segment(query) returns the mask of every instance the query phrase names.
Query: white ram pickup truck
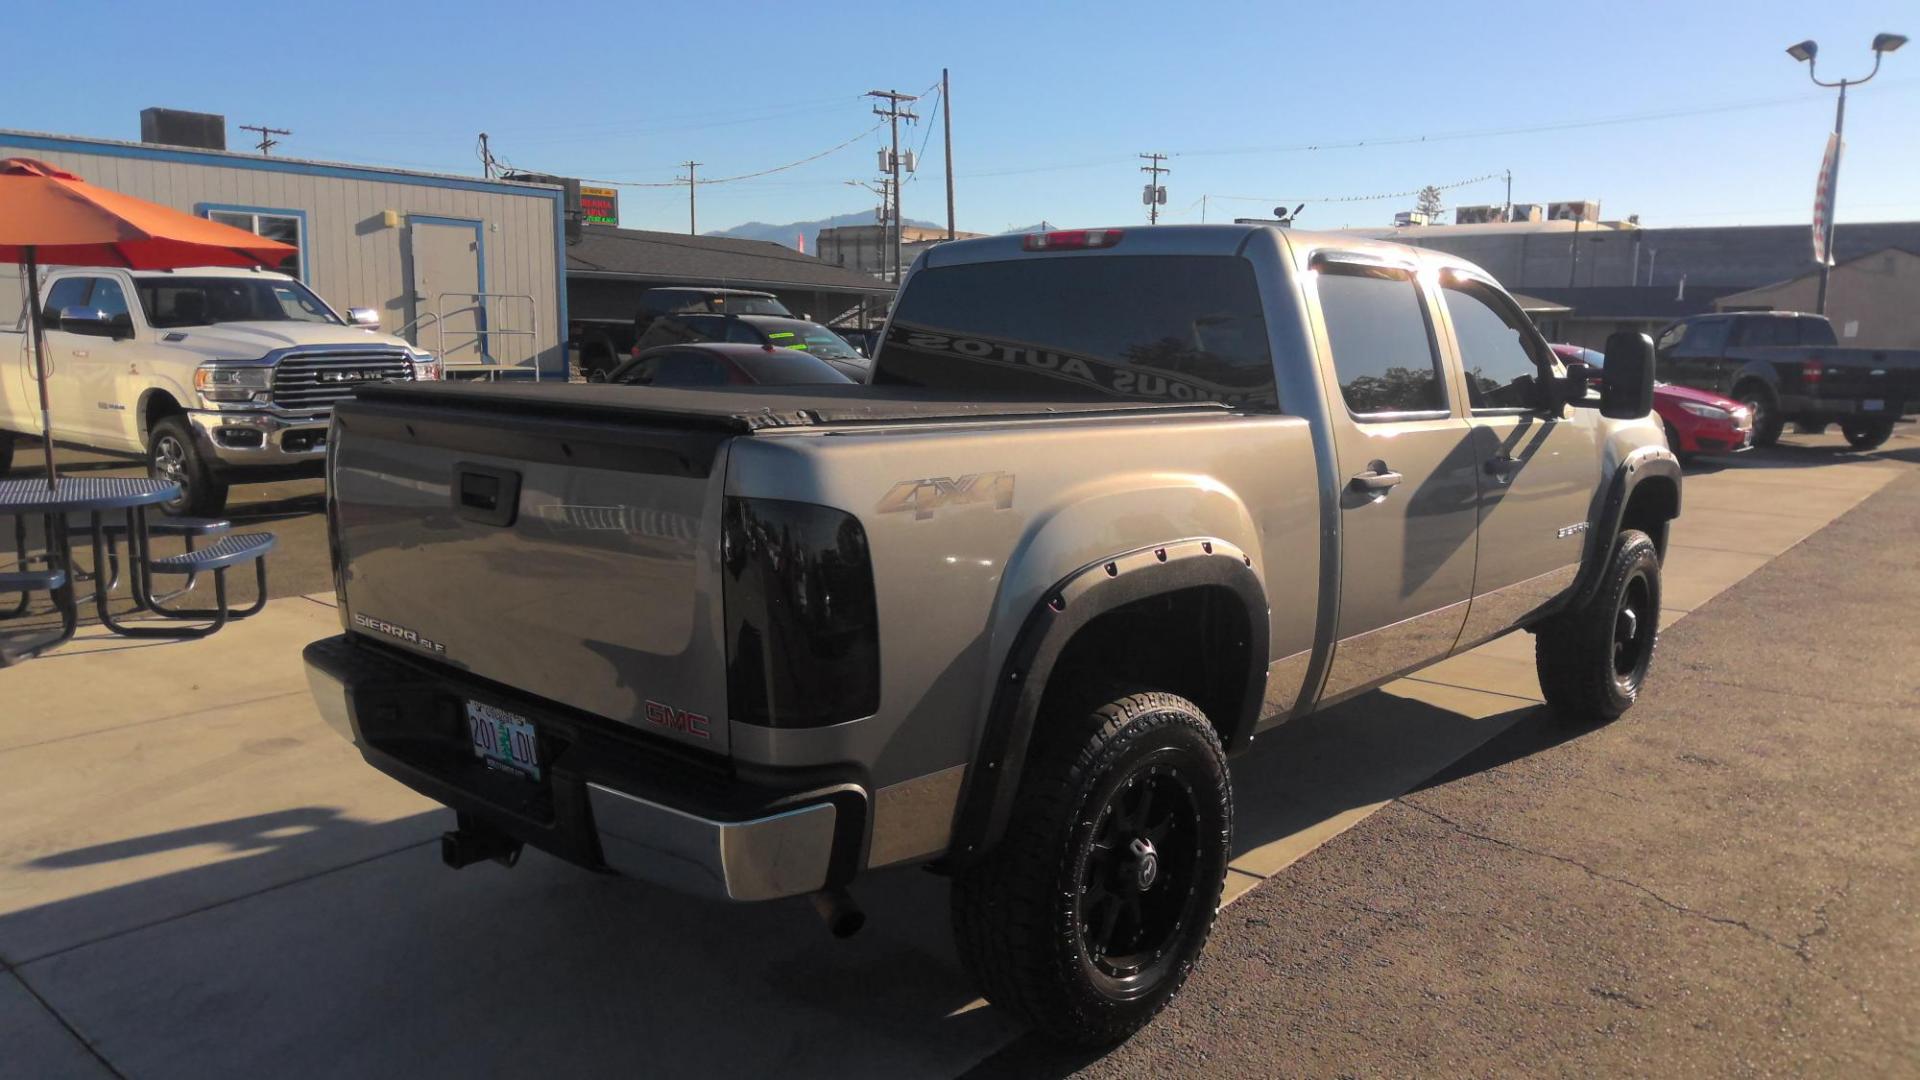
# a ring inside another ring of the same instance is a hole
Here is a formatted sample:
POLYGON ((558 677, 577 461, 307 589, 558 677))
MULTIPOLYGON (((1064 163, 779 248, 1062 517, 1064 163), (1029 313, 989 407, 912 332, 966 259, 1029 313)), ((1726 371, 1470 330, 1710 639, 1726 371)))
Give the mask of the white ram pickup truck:
MULTIPOLYGON (((275 272, 213 268, 156 271, 64 267, 46 274, 42 286, 50 422, 56 442, 102 451, 143 455, 152 475, 180 482, 183 495, 165 507, 171 514, 220 515, 231 483, 322 475, 332 406, 369 381, 438 379, 439 360, 396 337, 376 332, 376 312, 356 307, 344 318, 300 281, 275 272)), ((27 319, 0 325, 0 476, 10 469, 17 436, 41 431, 40 398, 27 319)))

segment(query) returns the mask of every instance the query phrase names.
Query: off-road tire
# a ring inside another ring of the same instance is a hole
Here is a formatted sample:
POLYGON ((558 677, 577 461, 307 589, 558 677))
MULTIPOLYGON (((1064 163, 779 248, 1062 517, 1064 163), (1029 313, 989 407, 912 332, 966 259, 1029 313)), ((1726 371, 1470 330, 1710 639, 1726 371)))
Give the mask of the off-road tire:
POLYGON ((1756 447, 1770 447, 1776 445, 1783 431, 1785 422, 1773 393, 1765 384, 1757 381, 1750 381, 1735 388, 1733 396, 1747 406, 1751 412, 1753 425, 1752 445, 1756 447))
POLYGON ((964 964, 990 1002, 1062 1043, 1095 1048, 1119 1043, 1151 1020, 1182 986, 1210 933, 1228 862, 1232 825, 1232 795, 1224 750, 1210 722, 1193 703, 1169 693, 1145 692, 1122 696, 1082 716, 1042 716, 1006 834, 994 850, 956 877, 951 905, 957 946, 964 964), (1125 839, 1136 818, 1149 818, 1155 799, 1174 825, 1162 828, 1157 847, 1148 828, 1125 839), (1095 954, 1089 936, 1139 950, 1119 957, 1095 954), (1129 961, 1139 962, 1138 974, 1122 976, 1129 961), (1131 925, 1133 937, 1118 934, 1120 925, 1131 925), (1133 841, 1147 839, 1145 854, 1133 841))
POLYGON ((155 423, 149 435, 147 457, 149 474, 153 479, 171 480, 181 485, 182 491, 176 499, 160 504, 163 511, 174 516, 217 517, 223 515, 230 486, 215 470, 202 451, 191 427, 183 416, 165 416, 155 423))
POLYGON ((1894 421, 1890 418, 1867 420, 1841 420, 1840 427, 1843 435, 1850 446, 1858 450, 1872 450, 1884 444, 1892 435, 1894 428, 1894 421))
POLYGON ((11 431, 0 430, 0 480, 9 475, 14 459, 17 436, 11 431))
POLYGON ((1577 724, 1599 725, 1615 719, 1633 705, 1640 694, 1657 645, 1661 587, 1659 555, 1652 539, 1641 530, 1625 529, 1617 536, 1597 592, 1583 605, 1555 616, 1535 630, 1536 667, 1544 698, 1562 719, 1577 724))

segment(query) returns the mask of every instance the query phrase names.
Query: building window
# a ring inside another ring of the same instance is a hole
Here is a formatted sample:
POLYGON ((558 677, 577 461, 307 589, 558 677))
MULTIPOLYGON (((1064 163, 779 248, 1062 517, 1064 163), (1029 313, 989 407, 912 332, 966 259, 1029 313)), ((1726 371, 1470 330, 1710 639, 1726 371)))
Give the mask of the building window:
POLYGON ((304 214, 293 211, 279 211, 232 207, 202 207, 203 215, 209 220, 245 230, 259 236, 284 243, 296 248, 297 254, 287 257, 276 269, 293 277, 304 280, 304 214))

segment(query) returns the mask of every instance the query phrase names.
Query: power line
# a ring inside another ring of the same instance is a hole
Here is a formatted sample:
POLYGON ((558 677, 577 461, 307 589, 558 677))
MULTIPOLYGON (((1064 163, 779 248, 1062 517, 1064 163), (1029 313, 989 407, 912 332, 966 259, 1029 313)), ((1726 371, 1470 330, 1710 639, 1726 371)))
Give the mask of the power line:
MULTIPOLYGON (((862 131, 853 137, 827 149, 790 163, 753 172, 724 177, 702 179, 697 182, 703 186, 735 182, 773 174, 801 166, 831 155, 863 139, 887 124, 883 120, 872 127, 862 131)), ((596 184, 630 188, 677 188, 685 184, 685 179, 668 182, 640 182, 596 179, 590 182, 596 184)))
POLYGON ((1501 179, 1506 175, 1503 171, 1441 185, 1427 185, 1407 191, 1368 195, 1334 196, 1311 198, 1294 196, 1282 197, 1255 197, 1214 194, 1203 196, 1211 200, 1260 202, 1269 203, 1301 202, 1311 204, 1352 203, 1389 200, 1416 196, 1427 186, 1443 191, 1501 179))
MULTIPOLYGON (((1619 115, 1583 120, 1416 135, 1371 137, 1341 141, 1268 146, 1247 146, 1184 151, 1172 157, 1229 156, 1365 148, 1529 134, 1656 121, 1793 105, 1804 105, 1823 100, 1805 95, 1724 103, 1689 109, 1677 109, 1619 115)), ((983 178, 1107 167, 1129 159, 1116 157, 962 174, 963 178, 983 178)), ((1887 87, 1917 81, 1909 79, 1890 82, 1887 87)))

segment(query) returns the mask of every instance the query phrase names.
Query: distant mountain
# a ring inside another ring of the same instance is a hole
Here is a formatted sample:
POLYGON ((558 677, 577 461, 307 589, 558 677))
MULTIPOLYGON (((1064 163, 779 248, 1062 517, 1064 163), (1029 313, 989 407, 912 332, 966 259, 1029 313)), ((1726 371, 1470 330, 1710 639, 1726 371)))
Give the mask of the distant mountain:
MULTIPOLYGON (((816 253, 818 233, 822 228, 876 224, 874 211, 868 210, 838 215, 824 219, 781 224, 750 222, 726 230, 710 231, 707 235, 767 241, 778 243, 791 248, 796 247, 796 237, 804 234, 807 252, 816 253)), ((939 229, 939 223, 914 219, 906 219, 906 225, 939 229)))

